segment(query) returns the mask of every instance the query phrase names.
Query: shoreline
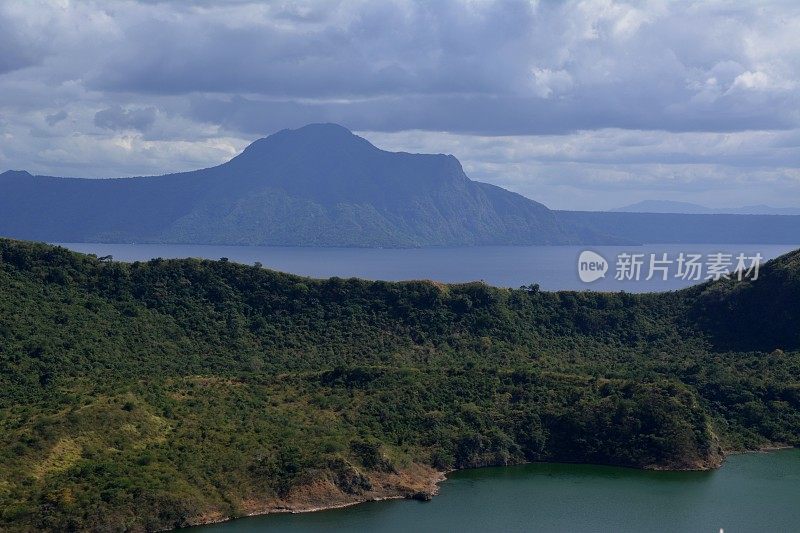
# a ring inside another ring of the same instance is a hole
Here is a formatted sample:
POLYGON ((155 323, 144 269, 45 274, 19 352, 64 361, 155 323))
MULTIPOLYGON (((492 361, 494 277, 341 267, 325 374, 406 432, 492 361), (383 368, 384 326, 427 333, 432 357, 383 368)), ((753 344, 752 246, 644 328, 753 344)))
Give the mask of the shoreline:
MULTIPOLYGON (((439 494, 442 482, 447 481, 449 475, 456 472, 474 469, 519 466, 535 463, 529 462, 510 465, 489 465, 477 467, 437 471, 425 481, 429 490, 413 492, 414 491, 389 493, 328 504, 307 506, 290 504, 274 506, 268 506, 262 509, 234 517, 225 517, 215 518, 189 525, 183 529, 194 528, 227 522, 240 519, 273 514, 301 514, 326 511, 351 507, 365 503, 404 499, 428 501, 439 494)), ((708 471, 722 468, 729 456, 760 453, 768 453, 797 448, 795 446, 785 445, 766 445, 752 450, 730 451, 723 451, 723 459, 719 465, 701 469, 708 471)), ((649 470, 667 472, 695 471, 692 469, 619 467, 620 468, 631 468, 635 470, 649 470)), ((591 464, 589 463, 561 463, 565 464, 591 464)))
POLYGON ((757 454, 760 453, 769 453, 784 450, 793 449, 797 448, 796 446, 786 445, 780 445, 776 444, 774 445, 768 445, 762 446, 757 449, 749 450, 743 450, 727 451, 723 452, 726 458, 731 455, 757 454))
MULTIPOLYGON (((440 471, 426 467, 426 478, 417 486, 384 486, 379 489, 371 491, 364 495, 346 495, 344 500, 323 504, 316 503, 310 504, 297 503, 293 504, 283 500, 278 504, 266 504, 262 507, 237 516, 221 516, 199 520, 180 529, 194 528, 227 522, 243 518, 247 518, 272 514, 302 514, 340 509, 354 506, 365 503, 404 499, 411 500, 428 501, 439 493, 441 483, 447 479, 447 475, 456 470, 440 471)), ((330 499, 334 499, 342 494, 332 494, 330 499)), ((298 489, 302 491, 305 487, 298 489)))

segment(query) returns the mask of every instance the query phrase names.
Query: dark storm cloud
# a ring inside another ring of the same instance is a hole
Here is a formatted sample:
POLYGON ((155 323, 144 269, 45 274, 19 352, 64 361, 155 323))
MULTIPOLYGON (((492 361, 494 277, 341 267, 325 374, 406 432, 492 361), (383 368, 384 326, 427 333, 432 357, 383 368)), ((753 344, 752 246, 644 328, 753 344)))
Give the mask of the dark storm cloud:
POLYGON ((68 115, 65 110, 60 111, 46 115, 45 119, 48 125, 53 126, 66 119, 68 115))
POLYGON ((34 63, 35 59, 25 51, 14 48, 15 43, 5 36, 0 31, 0 74, 28 66, 34 63))
POLYGON ((115 131, 130 130, 145 131, 151 127, 155 121, 156 117, 156 109, 152 107, 133 109, 126 109, 118 105, 97 112, 94 117, 94 124, 99 127, 115 131))
POLYGON ((641 129, 654 129, 677 132, 707 131, 728 132, 752 130, 779 130, 792 128, 797 120, 786 112, 745 108, 722 113, 719 106, 699 107, 685 116, 658 109, 651 109, 646 101, 639 101, 632 95, 610 95, 602 101, 602 105, 578 107, 567 101, 553 101, 513 96, 428 96, 384 97, 346 102, 303 102, 279 100, 264 100, 241 97, 222 99, 206 96, 198 96, 191 99, 191 115, 200 120, 220 124, 227 128, 258 135, 266 134, 285 127, 297 127, 310 122, 337 122, 355 130, 394 131, 417 129, 487 135, 526 135, 559 134, 604 128, 641 129))
POLYGON ((20 28, 14 19, 7 14, 4 8, 0 5, 0 75, 36 64, 43 58, 42 48, 36 42, 28 42, 24 34, 24 28, 20 28))
POLYGON ((512 89, 502 86, 521 73, 514 71, 519 58, 512 53, 498 55, 488 62, 484 59, 519 40, 525 40, 534 16, 528 3, 505 2, 471 15, 465 6, 449 2, 411 4, 382 2, 329 4, 308 4, 306 9, 284 6, 257 11, 251 24, 222 24, 214 18, 185 16, 178 25, 174 19, 153 18, 143 25, 130 28, 127 38, 136 45, 117 50, 88 82, 97 89, 166 94, 182 94, 196 92, 253 93, 300 98, 332 98, 394 94, 492 93, 512 89))

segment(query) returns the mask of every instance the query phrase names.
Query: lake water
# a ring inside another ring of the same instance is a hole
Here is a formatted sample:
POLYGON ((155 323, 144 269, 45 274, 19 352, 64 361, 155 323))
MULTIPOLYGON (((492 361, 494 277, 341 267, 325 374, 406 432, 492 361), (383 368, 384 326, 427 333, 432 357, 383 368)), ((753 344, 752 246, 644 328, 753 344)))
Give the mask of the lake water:
POLYGON ((114 259, 126 261, 147 260, 157 257, 168 258, 194 257, 212 259, 226 257, 233 261, 246 264, 260 262, 267 268, 313 277, 356 277, 387 280, 430 279, 443 282, 460 282, 482 280, 494 286, 516 287, 537 282, 543 290, 587 290, 645 292, 679 289, 699 281, 678 278, 677 259, 680 253, 701 255, 706 266, 710 254, 721 253, 731 254, 733 264, 738 253, 750 257, 758 253, 766 260, 800 247, 800 245, 650 245, 629 247, 597 246, 588 248, 606 258, 609 270, 604 277, 590 283, 581 282, 578 275, 578 257, 588 247, 574 246, 499 246, 448 248, 391 249, 328 248, 187 245, 58 243, 79 252, 112 255, 114 259), (640 280, 615 280, 620 254, 643 254, 640 280), (646 281, 651 253, 660 261, 665 253, 671 264, 665 265, 667 280, 662 279, 664 272, 656 270, 652 279, 646 281))
POLYGON ((709 472, 657 472, 588 465, 536 464, 515 467, 476 469, 454 473, 442 484, 440 494, 428 502, 397 500, 367 503, 347 508, 305 514, 260 516, 192 529, 198 533, 251 533, 261 531, 277 531, 293 533, 367 531, 380 532, 505 532, 528 531, 557 532, 693 532, 718 533, 722 528, 727 533, 800 532, 800 449, 732 456, 721 469, 709 472))

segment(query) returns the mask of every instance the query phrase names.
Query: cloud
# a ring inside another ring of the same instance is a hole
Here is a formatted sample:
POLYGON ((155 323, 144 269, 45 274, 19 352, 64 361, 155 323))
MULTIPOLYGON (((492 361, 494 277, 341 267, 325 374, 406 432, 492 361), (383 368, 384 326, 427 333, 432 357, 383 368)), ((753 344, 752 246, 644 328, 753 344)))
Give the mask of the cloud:
POLYGON ((94 124, 98 127, 114 131, 134 130, 139 131, 145 131, 149 129, 155 121, 157 112, 154 107, 138 108, 126 109, 121 106, 117 105, 97 112, 94 118, 94 124))
POLYGON ((51 127, 66 119, 68 115, 66 111, 63 110, 47 115, 46 114, 45 119, 47 123, 51 127))
POLYGON ((553 70, 546 68, 534 68, 532 74, 535 94, 540 97, 547 98, 567 92, 574 86, 573 80, 569 73, 565 70, 553 70))
MULTIPOLYGON (((712 118, 737 105, 738 127, 785 127, 786 117, 780 112, 760 114, 764 107, 729 91, 734 79, 715 78, 728 101, 695 98, 720 62, 737 63, 743 72, 768 72, 774 86, 788 91, 787 79, 796 76, 798 46, 791 32, 797 29, 798 13, 785 4, 776 18, 775 8, 722 8, 711 5, 645 5, 641 7, 609 2, 548 3, 508 2, 465 4, 453 2, 420 3, 402 2, 373 3, 355 2, 282 4, 157 3, 114 3, 112 9, 88 2, 59 8, 46 3, 28 11, 17 9, 9 26, 32 30, 14 38, 15 49, 25 50, 42 41, 34 32, 53 26, 57 34, 46 54, 52 76, 77 77, 91 90, 152 94, 191 94, 202 93, 256 95, 273 100, 306 101, 325 108, 349 101, 382 98, 421 116, 443 101, 453 108, 472 97, 483 97, 475 116, 521 105, 525 117, 540 113, 540 98, 568 94, 568 103, 540 120, 527 132, 558 131, 559 123, 580 111, 598 119, 591 127, 611 127, 628 123, 654 128, 667 119, 669 130, 702 129, 717 131, 732 126, 712 118), (65 63, 69 68, 57 69, 56 63, 65 63)), ((495 130, 475 119, 463 131, 495 130)), ((437 123, 416 125, 435 130, 437 123)), ((506 132, 518 131, 520 125, 512 125, 506 132)))
POLYGON ((560 133, 586 128, 626 127, 675 131, 731 131, 790 128, 798 124, 796 91, 792 91, 797 74, 800 46, 790 33, 800 28, 800 12, 788 4, 764 7, 649 3, 641 7, 610 1, 554 3, 503 2, 461 3, 446 1, 431 3, 416 2, 300 4, 288 9, 280 4, 244 4, 225 9, 206 1, 201 8, 180 10, 161 4, 154 8, 133 10, 133 20, 119 26, 126 46, 110 48, 99 67, 88 73, 86 84, 96 90, 158 94, 206 94, 244 97, 230 100, 225 112, 243 117, 230 126, 255 131, 245 116, 273 114, 279 106, 288 123, 313 114, 329 114, 346 122, 365 121, 364 113, 391 106, 396 116, 380 111, 370 127, 440 129, 493 134, 560 133), (738 65, 733 77, 720 72, 720 65, 738 65), (247 108, 237 113, 236 104, 247 108))
MULTIPOLYGON (((14 52, 38 49, 35 67, 27 74, 52 87, 76 81, 89 93, 116 100, 124 95, 150 100, 180 95, 191 99, 190 119, 213 122, 241 132, 261 133, 310 120, 333 118, 357 128, 396 131, 410 128, 496 135, 565 133, 586 129, 620 128, 675 131, 741 131, 757 129, 789 129, 800 126, 800 98, 796 89, 800 62, 800 7, 790 3, 759 4, 628 2, 593 0, 558 3, 517 1, 477 2, 347 1, 275 3, 243 2, 224 3, 208 0, 184 3, 149 1, 60 3, 43 1, 4 10, 8 26, 18 30, 2 36, 14 52), (39 33, 49 29, 55 37, 44 41, 39 33)), ((18 52, 0 56, 17 59, 18 52)))

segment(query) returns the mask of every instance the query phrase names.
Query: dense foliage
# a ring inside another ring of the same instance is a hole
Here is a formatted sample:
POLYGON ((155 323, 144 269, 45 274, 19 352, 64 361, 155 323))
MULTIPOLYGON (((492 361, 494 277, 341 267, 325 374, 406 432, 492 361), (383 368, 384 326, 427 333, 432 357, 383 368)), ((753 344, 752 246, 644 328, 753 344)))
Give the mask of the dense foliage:
POLYGON ((800 305, 800 252, 770 262, 757 282, 721 282, 672 293, 641 295, 580 292, 545 293, 532 286, 513 291, 479 284, 443 285, 426 281, 395 283, 342 279, 314 280, 224 261, 158 260, 128 264, 111 262, 46 245, 0 240, 0 529, 157 529, 185 525, 211 513, 235 517, 248 501, 286 498, 323 478, 349 494, 368 489, 372 472, 403 472, 420 463, 443 469, 539 460, 575 461, 664 468, 704 468, 718 464, 721 451, 800 442, 800 305))

